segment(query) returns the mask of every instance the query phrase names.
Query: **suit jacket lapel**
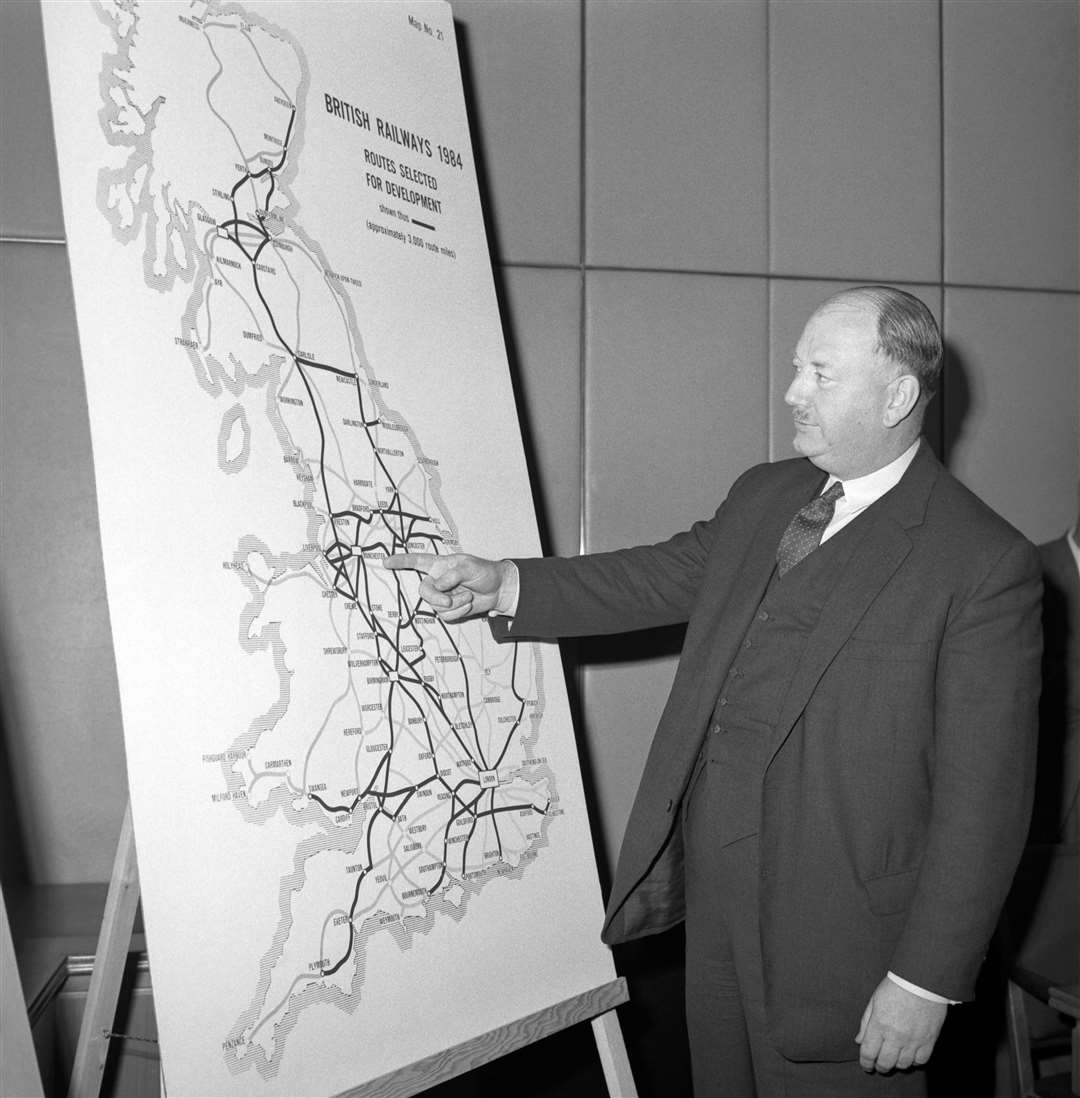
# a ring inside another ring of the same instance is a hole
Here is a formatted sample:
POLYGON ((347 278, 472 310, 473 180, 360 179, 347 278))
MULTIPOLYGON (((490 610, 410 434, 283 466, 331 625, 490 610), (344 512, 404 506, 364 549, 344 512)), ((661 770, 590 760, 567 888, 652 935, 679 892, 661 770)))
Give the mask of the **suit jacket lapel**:
POLYGON ((688 634, 684 651, 700 651, 704 657, 704 667, 685 666, 697 700, 697 726, 705 727, 716 703, 721 685, 770 581, 776 561, 776 552, 781 537, 793 515, 812 498, 825 482, 826 475, 807 462, 804 472, 777 491, 773 497, 762 501, 761 519, 750 535, 741 559, 724 556, 716 560, 717 574, 705 578, 702 591, 707 592, 709 612, 703 623, 700 644, 688 634))
POLYGON ((853 547, 846 567, 842 571, 804 648, 803 656, 792 680, 777 723, 773 754, 779 749, 809 701, 817 684, 874 599, 911 550, 911 541, 906 530, 923 523, 930 490, 942 467, 924 441, 911 465, 898 485, 869 508, 855 521, 865 526, 853 547))

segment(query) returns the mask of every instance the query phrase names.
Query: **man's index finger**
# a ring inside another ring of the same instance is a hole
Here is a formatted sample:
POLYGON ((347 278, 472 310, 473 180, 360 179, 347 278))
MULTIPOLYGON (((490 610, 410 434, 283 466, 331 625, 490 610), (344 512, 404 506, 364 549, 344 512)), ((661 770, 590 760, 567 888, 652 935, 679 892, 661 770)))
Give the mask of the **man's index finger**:
POLYGON ((415 570, 427 574, 438 559, 437 555, 424 553, 405 553, 403 554, 395 554, 385 557, 383 563, 384 567, 393 570, 415 570))

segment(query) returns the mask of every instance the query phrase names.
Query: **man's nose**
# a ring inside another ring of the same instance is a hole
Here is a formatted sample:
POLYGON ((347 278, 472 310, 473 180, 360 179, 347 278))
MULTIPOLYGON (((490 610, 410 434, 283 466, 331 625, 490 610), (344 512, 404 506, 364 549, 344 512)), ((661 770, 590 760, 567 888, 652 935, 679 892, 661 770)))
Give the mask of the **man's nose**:
POLYGON ((796 373, 785 393, 784 398, 784 402, 790 407, 794 407, 805 402, 802 393, 802 388, 800 380, 800 375, 796 373))

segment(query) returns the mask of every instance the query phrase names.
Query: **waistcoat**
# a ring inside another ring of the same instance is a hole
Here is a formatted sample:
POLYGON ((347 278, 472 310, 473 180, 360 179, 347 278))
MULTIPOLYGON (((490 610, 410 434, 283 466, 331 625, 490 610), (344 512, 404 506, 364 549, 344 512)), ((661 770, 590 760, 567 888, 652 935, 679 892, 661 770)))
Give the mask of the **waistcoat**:
POLYGON ((719 691, 699 762, 710 767, 709 782, 717 789, 714 839, 721 846, 758 832, 763 776, 781 733, 775 728, 785 697, 809 638, 831 593, 859 539, 852 522, 780 578, 775 570, 719 691))

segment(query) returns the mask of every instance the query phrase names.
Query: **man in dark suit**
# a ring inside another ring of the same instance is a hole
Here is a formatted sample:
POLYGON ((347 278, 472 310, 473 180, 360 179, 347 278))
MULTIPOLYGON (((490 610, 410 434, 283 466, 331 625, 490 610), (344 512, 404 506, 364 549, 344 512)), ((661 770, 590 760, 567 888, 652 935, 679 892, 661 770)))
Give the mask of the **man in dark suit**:
POLYGON ((686 922, 688 1019, 695 1094, 803 1098, 926 1092, 923 1072, 949 1003, 968 998, 1022 847, 1030 810, 1039 683, 1041 582, 1038 556, 1031 545, 948 474, 920 439, 922 420, 941 368, 941 334, 924 304, 889 287, 862 287, 830 297, 810 318, 797 346, 789 392, 799 458, 751 468, 736 481, 716 515, 663 543, 571 559, 487 561, 468 556, 399 555, 386 564, 425 573, 419 592, 447 622, 487 612, 500 639, 608 633, 688 621, 680 665, 650 753, 620 853, 603 934, 613 944, 686 922))

